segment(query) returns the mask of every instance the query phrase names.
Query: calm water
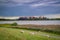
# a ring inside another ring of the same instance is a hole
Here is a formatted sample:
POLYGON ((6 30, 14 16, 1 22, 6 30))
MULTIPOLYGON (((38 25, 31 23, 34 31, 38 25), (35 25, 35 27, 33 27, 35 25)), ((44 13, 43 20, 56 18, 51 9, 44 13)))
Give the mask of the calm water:
POLYGON ((43 21, 0 21, 0 24, 10 23, 14 23, 15 22, 19 24, 20 25, 27 24, 31 24, 42 25, 60 25, 60 20, 48 20, 50 21, 45 20, 43 21))

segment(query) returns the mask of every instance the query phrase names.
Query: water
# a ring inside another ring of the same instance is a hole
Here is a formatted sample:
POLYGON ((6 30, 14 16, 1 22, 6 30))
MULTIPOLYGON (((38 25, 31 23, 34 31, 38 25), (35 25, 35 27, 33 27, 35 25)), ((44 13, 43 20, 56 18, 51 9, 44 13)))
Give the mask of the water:
POLYGON ((10 23, 10 24, 15 22, 19 24, 19 25, 30 24, 41 25, 60 25, 60 20, 47 20, 49 21, 45 20, 44 21, 42 20, 40 21, 0 21, 0 24, 10 23))

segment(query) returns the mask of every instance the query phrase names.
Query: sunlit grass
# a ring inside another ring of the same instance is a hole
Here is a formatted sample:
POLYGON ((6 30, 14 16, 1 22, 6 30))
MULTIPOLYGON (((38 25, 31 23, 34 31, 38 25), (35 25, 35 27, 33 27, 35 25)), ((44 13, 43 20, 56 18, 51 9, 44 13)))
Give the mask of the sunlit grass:
MULTIPOLYGON (((45 33, 46 35, 50 35, 50 36, 57 36, 52 34, 46 33, 45 32, 37 32, 37 31, 32 31, 32 30, 25 30, 25 29, 4 28, 4 27, 0 27, 0 40, 60 40, 60 38, 50 37, 50 38, 46 36, 44 36, 45 33), (24 33, 21 33, 21 30, 23 30, 24 31, 24 33), (34 32, 34 34, 31 34, 31 32, 34 32)), ((57 35, 58 36, 58 35, 57 35)), ((59 37, 60 37, 60 36, 59 37)))

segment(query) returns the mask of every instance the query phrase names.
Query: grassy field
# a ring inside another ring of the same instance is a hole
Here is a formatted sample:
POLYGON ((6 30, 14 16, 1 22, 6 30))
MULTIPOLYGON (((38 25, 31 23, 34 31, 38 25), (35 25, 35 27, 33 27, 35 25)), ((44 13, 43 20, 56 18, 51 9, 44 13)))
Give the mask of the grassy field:
POLYGON ((0 24, 0 40, 60 40, 60 25, 18 25, 15 23, 11 24, 0 24))
POLYGON ((60 40, 60 35, 59 35, 48 33, 37 31, 39 32, 30 30, 20 29, 8 28, 4 27, 0 27, 0 40, 60 40), (47 36, 48 34, 49 36, 50 37, 47 36), (20 32, 23 31, 25 32, 20 32))
POLYGON ((12 28, 23 29, 30 30, 39 31, 51 33, 58 34, 60 35, 60 25, 30 25, 32 24, 26 25, 18 25, 17 23, 13 23, 11 24, 0 24, 0 27, 5 27, 12 28))

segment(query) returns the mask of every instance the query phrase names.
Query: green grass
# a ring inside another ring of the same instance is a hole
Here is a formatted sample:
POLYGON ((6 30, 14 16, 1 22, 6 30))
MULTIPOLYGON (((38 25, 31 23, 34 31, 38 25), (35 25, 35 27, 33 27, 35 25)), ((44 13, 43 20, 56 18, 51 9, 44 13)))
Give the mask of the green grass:
POLYGON ((30 30, 39 31, 51 33, 60 35, 60 25, 18 25, 17 23, 13 23, 11 24, 0 24, 0 27, 5 27, 12 28, 23 29, 30 30))
POLYGON ((59 36, 60 38, 60 35, 52 34, 51 33, 39 32, 30 30, 18 29, 10 28, 0 27, 0 40, 60 40, 59 36), (46 36, 44 35, 50 35, 51 37, 49 38, 46 36), (22 30, 25 32, 23 33, 19 32, 22 30), (34 35, 29 32, 34 32, 35 34, 34 35), (55 37, 52 37, 53 35, 55 37))
POLYGON ((0 27, 10 27, 12 25, 10 24, 0 24, 0 27))

